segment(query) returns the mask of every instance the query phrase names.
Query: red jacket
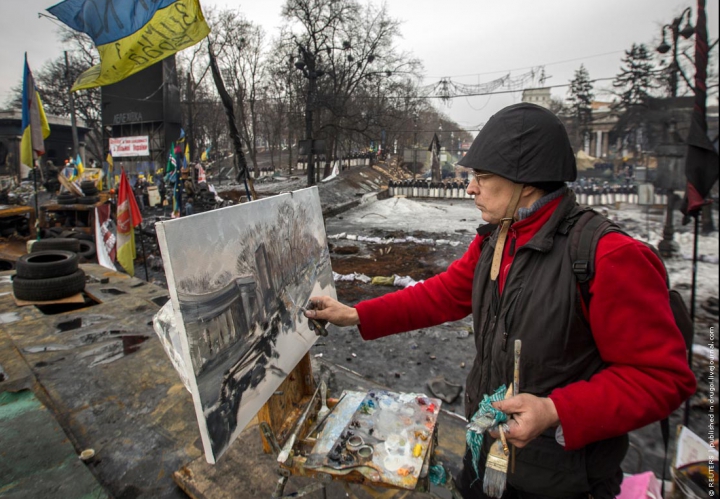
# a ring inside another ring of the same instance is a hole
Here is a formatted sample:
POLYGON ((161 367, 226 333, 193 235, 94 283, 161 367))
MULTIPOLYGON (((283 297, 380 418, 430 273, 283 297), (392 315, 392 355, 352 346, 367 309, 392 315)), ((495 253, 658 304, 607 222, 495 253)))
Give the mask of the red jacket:
MULTIPOLYGON (((574 450, 596 441, 620 435, 666 417, 695 391, 696 380, 688 365, 684 340, 674 321, 670 308, 663 264, 652 251, 640 242, 618 233, 610 233, 600 240, 596 250, 595 276, 590 285, 590 310, 585 310, 600 355, 609 366, 587 381, 577 382, 554 390, 550 396, 556 407, 562 425, 566 450, 574 450)), ((462 319, 471 313, 471 302, 473 274, 480 255, 482 237, 477 236, 460 259, 452 263, 446 271, 418 285, 357 304, 361 336, 367 340, 462 319)), ((548 219, 561 201, 556 198, 531 216, 512 225, 503 256, 499 283, 501 292, 513 258, 508 252, 514 237, 516 249, 525 244, 548 219)))

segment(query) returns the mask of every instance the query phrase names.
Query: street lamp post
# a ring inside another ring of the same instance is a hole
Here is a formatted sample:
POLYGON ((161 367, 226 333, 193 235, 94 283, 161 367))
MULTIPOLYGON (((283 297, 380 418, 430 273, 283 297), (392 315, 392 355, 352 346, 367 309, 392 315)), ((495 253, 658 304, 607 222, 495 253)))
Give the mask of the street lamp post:
MULTIPOLYGON (((681 14, 673 20, 671 24, 667 24, 662 27, 662 41, 656 50, 661 54, 665 54, 672 49, 672 61, 670 69, 670 89, 672 97, 677 97, 678 85, 678 74, 680 70, 678 59, 678 43, 680 35, 687 40, 694 34, 695 30, 690 21, 692 11, 689 6, 683 10, 681 14), (667 42, 666 31, 669 27, 672 39, 672 47, 667 42), (680 27, 687 13, 687 18, 685 26, 681 29, 680 27)), ((668 257, 672 256, 679 251, 679 246, 674 240, 674 209, 676 205, 677 196, 672 188, 667 188, 667 206, 666 219, 663 231, 663 238, 658 245, 658 249, 663 256, 668 257)))
POLYGON ((414 112, 413 116, 414 126, 413 151, 413 180, 417 179, 416 178, 417 172, 417 128, 418 114, 414 112))

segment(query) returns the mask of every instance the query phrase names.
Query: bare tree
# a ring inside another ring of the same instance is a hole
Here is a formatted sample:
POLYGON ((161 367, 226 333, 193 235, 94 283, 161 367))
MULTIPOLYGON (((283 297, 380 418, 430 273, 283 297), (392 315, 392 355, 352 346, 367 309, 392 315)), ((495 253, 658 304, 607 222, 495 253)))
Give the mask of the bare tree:
POLYGON ((344 137, 351 149, 353 145, 364 146, 371 140, 379 140, 383 129, 389 128, 394 120, 400 118, 403 110, 403 101, 387 96, 411 84, 411 78, 420 68, 419 61, 395 50, 393 42, 399 34, 399 22, 389 17, 386 7, 363 6, 355 0, 288 0, 282 12, 288 23, 284 38, 284 46, 287 53, 298 53, 297 61, 301 68, 310 56, 317 67, 318 87, 317 94, 312 103, 317 116, 315 131, 319 137, 327 139, 327 157, 338 154, 338 147, 344 137))
MULTIPOLYGON (((219 103, 211 91, 208 85, 209 64, 208 63, 207 44, 199 43, 179 53, 177 57, 179 84, 180 82, 183 122, 191 157, 196 157, 200 143, 205 145, 215 137, 207 137, 205 128, 213 125, 202 117, 210 117, 217 109, 219 103)), ((212 10, 209 15, 213 15, 212 10)))
POLYGON ((224 79, 234 95, 236 114, 242 139, 246 146, 256 175, 260 174, 257 159, 259 138, 260 108, 258 101, 263 98, 266 91, 266 69, 264 51, 264 32, 260 27, 246 20, 237 11, 227 10, 220 13, 216 24, 218 36, 216 42, 218 60, 224 79))

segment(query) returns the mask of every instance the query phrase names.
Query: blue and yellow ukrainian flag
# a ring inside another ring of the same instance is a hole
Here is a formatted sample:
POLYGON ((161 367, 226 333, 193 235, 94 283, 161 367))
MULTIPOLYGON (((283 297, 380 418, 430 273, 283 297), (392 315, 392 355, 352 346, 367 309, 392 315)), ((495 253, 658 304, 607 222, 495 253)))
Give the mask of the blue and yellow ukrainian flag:
POLYGON ((46 10, 71 28, 89 35, 93 40, 98 50, 101 62, 80 75, 73 86, 72 91, 102 86, 118 82, 181 50, 194 45, 210 33, 198 0, 66 0, 46 10))
POLYGON ((42 156, 45 152, 44 141, 50 134, 50 129, 42 104, 39 94, 35 85, 33 76, 30 70, 27 60, 27 54, 25 54, 25 61, 23 78, 22 97, 22 135, 20 147, 20 155, 21 163, 30 168, 34 168, 34 159, 33 152, 37 156, 42 156))
POLYGON ((85 170, 80 154, 77 154, 76 159, 77 178, 82 178, 85 170))

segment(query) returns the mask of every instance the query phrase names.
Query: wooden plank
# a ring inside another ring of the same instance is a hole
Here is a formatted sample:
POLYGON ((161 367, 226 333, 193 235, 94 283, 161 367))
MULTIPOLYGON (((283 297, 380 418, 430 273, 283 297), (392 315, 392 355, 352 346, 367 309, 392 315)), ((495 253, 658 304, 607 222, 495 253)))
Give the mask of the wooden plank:
POLYGON ((2 463, 3 482, 0 488, 0 497, 30 497, 105 498, 110 497, 81 460, 78 459, 78 455, 65 434, 43 403, 35 397, 32 391, 24 390, 18 393, 0 392, 0 459, 2 463))
POLYGON ((32 207, 28 206, 3 205, 0 209, 0 218, 22 215, 30 214, 34 214, 34 210, 32 207))
POLYGON ((36 380, 30 368, 20 353, 16 348, 10 337, 0 329, 0 393, 7 391, 14 392, 33 387, 36 380))
MULTIPOLYGON (((77 452, 91 447, 97 452, 92 464, 93 473, 113 497, 147 497, 166 499, 179 497, 179 491, 172 477, 173 472, 185 464, 203 456, 192 400, 173 367, 150 324, 159 306, 148 299, 166 293, 163 288, 115 273, 98 265, 82 265, 83 271, 95 277, 110 276, 110 285, 120 284, 136 291, 116 296, 100 294, 107 302, 65 313, 45 315, 36 307, 15 307, 11 295, 0 296, 0 314, 10 313, 0 324, 0 332, 7 334, 38 380, 36 395, 48 408, 62 427, 77 452), (133 283, 143 283, 140 287, 132 288, 133 283)), ((11 290, 9 281, 0 279, 0 295, 11 290)), ((55 497, 59 494, 27 495, 27 497, 55 497)), ((64 497, 75 497, 71 494, 60 494, 64 497)), ((0 273, 0 278, 11 273, 0 273)))
POLYGON ((81 196, 83 195, 80 189, 71 182, 61 173, 57 178, 63 187, 77 196, 81 196))
POLYGON ((269 497, 278 478, 276 473, 277 467, 274 456, 263 452, 263 446, 255 419, 238 437, 228 450, 215 465, 208 464, 203 456, 177 470, 173 476, 174 480, 187 495, 194 499, 231 499, 269 497))
POLYGON ((82 293, 77 293, 75 295, 61 299, 48 301, 31 301, 23 300, 19 299, 13 295, 14 300, 17 306, 40 305, 65 304, 84 303, 84 299, 82 293))

